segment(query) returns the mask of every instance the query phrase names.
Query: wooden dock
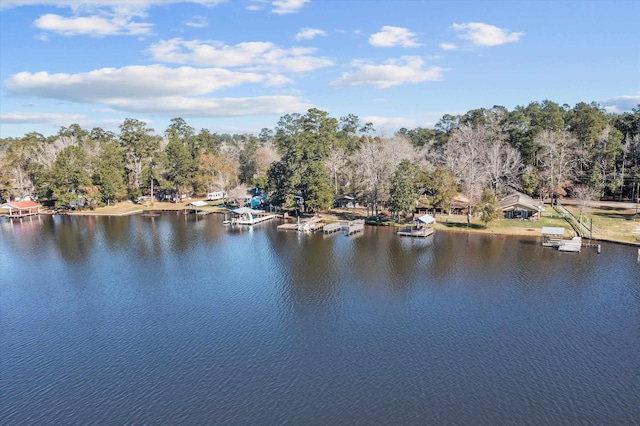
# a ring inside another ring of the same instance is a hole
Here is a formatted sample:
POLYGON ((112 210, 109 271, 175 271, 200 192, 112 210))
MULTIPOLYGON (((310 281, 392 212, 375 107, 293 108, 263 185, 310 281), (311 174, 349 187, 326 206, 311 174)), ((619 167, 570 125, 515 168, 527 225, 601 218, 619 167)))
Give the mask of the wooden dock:
POLYGON ((434 228, 430 227, 423 227, 425 228, 411 229, 405 229, 398 231, 397 230, 397 235, 401 236, 416 237, 427 237, 433 234, 434 232, 434 228))
POLYGON ((347 222, 338 222, 327 224, 323 226, 323 230, 324 234, 333 234, 339 232, 341 232, 348 236, 356 234, 364 231, 365 220, 361 219, 351 221, 347 222))
POLYGON ((324 225, 323 230, 324 234, 333 234, 333 233, 342 231, 344 225, 340 222, 336 222, 334 223, 324 225))
POLYGON ((363 232, 364 230, 365 221, 363 219, 359 219, 357 220, 351 221, 347 223, 346 227, 344 227, 344 234, 350 236, 360 232, 363 232))
POLYGON ((318 216, 314 216, 314 217, 296 222, 297 223, 287 223, 278 225, 277 229, 286 231, 290 230, 302 232, 314 232, 322 229, 325 225, 322 218, 318 216))
POLYGON ((564 252, 575 252, 580 253, 582 245, 582 241, 581 237, 574 237, 570 240, 562 240, 558 246, 558 250, 564 252))
POLYGON ((225 214, 225 219, 222 224, 233 225, 248 225, 250 226, 274 219, 277 215, 273 214, 268 214, 264 211, 260 210, 254 210, 246 207, 232 210, 229 213, 225 214))

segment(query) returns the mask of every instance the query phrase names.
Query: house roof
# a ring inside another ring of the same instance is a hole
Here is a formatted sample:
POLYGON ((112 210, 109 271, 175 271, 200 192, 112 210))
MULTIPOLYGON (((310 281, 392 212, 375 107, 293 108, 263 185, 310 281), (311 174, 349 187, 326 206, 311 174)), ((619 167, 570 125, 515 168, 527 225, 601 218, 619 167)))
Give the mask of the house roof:
POLYGON ((1 208, 10 209, 21 209, 38 208, 42 207, 41 205, 35 202, 31 201, 13 201, 15 202, 11 202, 5 203, 0 206, 1 208))
POLYGON ((536 201, 532 198, 524 194, 520 193, 514 193, 500 200, 500 208, 503 210, 513 207, 522 207, 529 210, 542 211, 543 209, 539 202, 536 201))

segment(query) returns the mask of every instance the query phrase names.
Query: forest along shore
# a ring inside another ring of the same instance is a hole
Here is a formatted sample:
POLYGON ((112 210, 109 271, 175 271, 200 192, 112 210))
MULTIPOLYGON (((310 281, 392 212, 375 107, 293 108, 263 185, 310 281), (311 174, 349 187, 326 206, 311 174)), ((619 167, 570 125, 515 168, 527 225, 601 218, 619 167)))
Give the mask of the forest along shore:
MULTIPOLYGON (((499 219, 492 221, 487 226, 476 216, 468 223, 466 215, 458 215, 436 214, 436 230, 513 236, 522 236, 539 237, 543 226, 565 227, 567 237, 573 235, 574 231, 569 221, 561 216, 552 206, 547 204, 539 221, 499 219)), ((636 216, 635 204, 631 203, 603 202, 604 203, 593 202, 593 206, 583 213, 583 223, 593 228, 591 236, 593 240, 607 241, 640 246, 640 213, 636 216)), ((91 210, 76 211, 64 213, 74 215, 120 216, 142 213, 148 211, 181 211, 188 208, 190 200, 183 203, 159 202, 140 204, 129 202, 122 202, 115 205, 102 207, 91 210)), ((321 212, 320 216, 328 222, 344 220, 365 219, 367 215, 366 209, 357 208, 355 209, 333 209, 321 212)), ((387 215, 383 215, 379 225, 386 226, 404 226, 404 224, 391 221, 387 215)), ((210 204, 201 209, 223 214, 228 209, 210 204)), ((579 217, 578 209, 570 199, 564 205, 575 217, 579 217)), ((50 211, 46 213, 55 214, 60 212, 50 211)))

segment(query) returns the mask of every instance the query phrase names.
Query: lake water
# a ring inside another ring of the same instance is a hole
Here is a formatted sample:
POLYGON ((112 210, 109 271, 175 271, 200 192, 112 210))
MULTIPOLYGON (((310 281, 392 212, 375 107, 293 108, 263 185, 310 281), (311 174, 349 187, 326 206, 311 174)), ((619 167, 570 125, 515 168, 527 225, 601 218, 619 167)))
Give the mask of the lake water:
POLYGON ((577 255, 543 248, 537 240, 440 232, 427 239, 399 238, 389 229, 367 227, 364 234, 354 237, 277 231, 275 222, 237 230, 226 229, 220 216, 196 217, 167 212, 159 217, 87 217, 47 216, 21 222, 0 220, 0 425, 127 424, 273 424, 320 425, 348 424, 431 425, 561 424, 640 425, 640 269, 635 248, 603 243, 601 254, 590 248, 577 255))

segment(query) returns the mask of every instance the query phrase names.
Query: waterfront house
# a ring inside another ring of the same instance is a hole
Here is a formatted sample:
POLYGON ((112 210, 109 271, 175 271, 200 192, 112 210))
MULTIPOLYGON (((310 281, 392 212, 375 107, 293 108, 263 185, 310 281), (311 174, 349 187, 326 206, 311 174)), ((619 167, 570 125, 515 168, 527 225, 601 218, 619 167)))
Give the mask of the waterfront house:
POLYGON ((542 202, 536 200, 522 193, 514 193, 500 200, 500 208, 504 213, 504 218, 509 219, 521 219, 536 220, 540 219, 543 209, 542 202))
POLYGON ((8 202, 1 205, 2 213, 3 214, 10 218, 20 218, 39 214, 42 207, 42 205, 32 201, 14 201, 12 202, 8 202))

